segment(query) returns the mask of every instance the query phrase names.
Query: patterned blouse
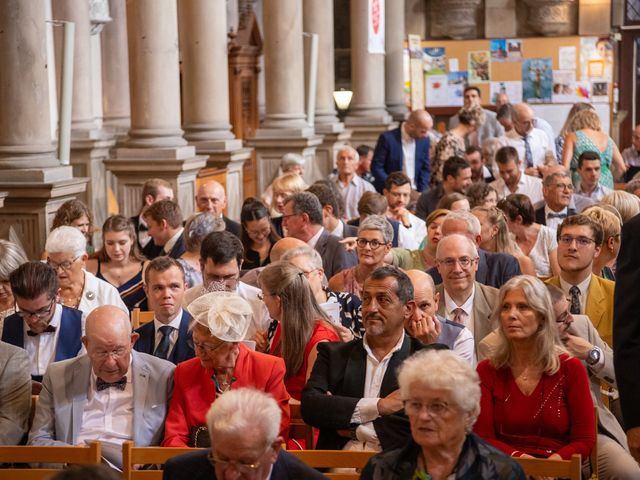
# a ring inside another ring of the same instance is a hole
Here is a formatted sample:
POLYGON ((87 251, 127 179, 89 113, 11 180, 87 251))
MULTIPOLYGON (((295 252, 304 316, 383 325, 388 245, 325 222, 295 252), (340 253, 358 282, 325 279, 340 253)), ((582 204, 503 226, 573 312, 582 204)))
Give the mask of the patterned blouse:
POLYGON ((448 130, 442 137, 436 146, 434 154, 431 159, 430 168, 431 171, 430 184, 434 186, 442 183, 442 170, 444 162, 452 156, 456 156, 463 157, 465 149, 464 139, 457 136, 449 131, 448 130))

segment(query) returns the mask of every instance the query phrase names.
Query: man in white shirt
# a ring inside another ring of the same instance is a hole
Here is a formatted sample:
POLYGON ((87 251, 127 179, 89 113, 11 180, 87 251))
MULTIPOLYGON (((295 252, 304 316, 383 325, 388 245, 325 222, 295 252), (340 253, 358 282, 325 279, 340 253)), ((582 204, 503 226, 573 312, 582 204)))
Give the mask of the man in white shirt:
POLYGON ((330 178, 338 187, 341 193, 344 203, 343 221, 358 217, 358 203, 364 192, 369 191, 374 192, 375 190, 372 184, 359 177, 356 173, 359 165, 359 156, 356 150, 349 145, 345 145, 338 150, 336 157, 337 174, 332 174, 330 178))
POLYGON ((394 172, 387 177, 383 193, 388 203, 387 217, 397 221, 409 231, 411 239, 415 242, 414 246, 403 245, 404 248, 413 249, 417 249, 420 244, 426 235, 426 225, 425 221, 412 214, 407 208, 411 197, 411 186, 409 178, 403 172, 394 172))
POLYGON ((139 335, 132 333, 128 316, 118 308, 109 305, 96 308, 87 318, 86 332, 82 340, 88 354, 69 360, 51 364, 44 376, 43 385, 28 441, 29 445, 83 445, 87 442, 98 440, 103 444, 102 452, 104 457, 118 468, 122 465, 121 446, 124 441, 131 440, 138 446, 158 446, 162 438, 164 422, 173 385, 174 365, 164 360, 131 350, 139 335))
POLYGON ((569 175, 566 171, 562 170, 561 171, 552 173, 546 176, 543 182, 543 191, 544 203, 535 209, 535 222, 556 229, 566 217, 577 214, 575 209, 571 207, 573 196, 573 185, 569 175))
POLYGON ((597 152, 585 151, 578 157, 578 166, 577 171, 580 178, 580 183, 578 187, 575 191, 575 196, 576 208, 580 211, 587 206, 601 201, 604 196, 613 191, 599 182, 601 174, 601 158, 597 152))
POLYGON ((143 185, 141 195, 142 205, 139 214, 130 218, 135 228, 140 249, 144 249, 151 240, 151 238, 148 233, 148 225, 144 219, 143 214, 149 206, 158 201, 165 200, 174 200, 174 194, 170 183, 163 179, 158 178, 154 178, 146 181, 143 185))
MULTIPOLYGON (((144 217, 149 227, 148 233, 152 237, 154 245, 163 248, 156 256, 166 255, 177 260, 186 250, 183 234, 183 219, 180 207, 177 203, 171 200, 164 200, 155 203, 148 208, 144 214, 144 217)), ((156 257, 147 257, 151 259, 156 257)))
POLYGON ((413 287, 407 275, 396 267, 386 266, 377 269, 368 277, 363 286, 362 318, 365 331, 364 337, 347 343, 327 342, 318 344, 318 356, 301 397, 301 413, 306 423, 320 429, 316 449, 372 450, 377 451, 398 448, 410 440, 409 424, 403 410, 403 403, 399 394, 396 373, 401 362, 416 351, 425 348, 445 348, 437 344, 426 346, 416 339, 405 334, 404 324, 414 313, 413 287))
POLYGON ((500 174, 500 178, 490 184, 497 192, 499 198, 504 198, 513 193, 520 193, 528 196, 533 205, 543 200, 542 187, 542 182, 540 178, 528 175, 522 172, 521 166, 522 162, 519 158, 516 149, 511 146, 506 146, 499 149, 496 154, 495 159, 500 174))

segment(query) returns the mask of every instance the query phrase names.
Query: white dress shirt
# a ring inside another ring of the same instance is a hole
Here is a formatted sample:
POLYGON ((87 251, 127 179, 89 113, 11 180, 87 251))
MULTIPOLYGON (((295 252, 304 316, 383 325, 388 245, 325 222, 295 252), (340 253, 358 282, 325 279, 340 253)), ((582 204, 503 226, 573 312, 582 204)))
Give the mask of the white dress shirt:
POLYGON ((164 255, 168 255, 179 239, 182 234, 184 229, 181 226, 176 233, 171 237, 163 247, 164 255))
POLYGON ((456 339, 453 346, 453 352, 457 354, 462 358, 466 360, 475 368, 476 364, 475 344, 473 335, 470 329, 466 327, 464 327, 456 339))
POLYGON ((558 212, 551 210, 545 203, 544 211, 546 226, 552 229, 556 230, 566 217, 562 218, 554 217, 549 218, 549 215, 563 214, 568 215, 568 207, 566 207, 562 210, 558 212))
MULTIPOLYGON (((585 280, 576 285, 580 291, 579 295, 580 301, 580 314, 585 314, 588 292, 590 285, 592 276, 590 273, 585 280)), ((570 290, 573 285, 567 282, 560 277, 560 282, 561 288, 565 293, 569 299, 569 303, 571 297, 570 290)))
POLYGON ((343 238, 344 234, 344 225, 342 221, 338 221, 334 230, 329 233, 339 238, 343 238))
POLYGON ((337 174, 333 174, 328 178, 336 184, 344 201, 344 213, 342 219, 347 220, 359 217, 357 206, 360 199, 365 192, 375 192, 374 186, 357 175, 356 175, 345 185, 339 178, 337 174))
MULTIPOLYGON (((141 245, 143 249, 149 242, 151 238, 147 230, 139 230, 138 233, 138 241, 140 245, 141 245)), ((139 226, 143 226, 147 228, 148 229, 148 225, 146 221, 144 219, 143 215, 139 215, 138 219, 139 225, 139 226)))
POLYGON ((474 284, 470 295, 462 305, 457 305, 455 301, 451 298, 444 288, 445 308, 445 318, 453 321, 455 315, 453 312, 456 308, 460 308, 463 310, 464 326, 469 329, 472 335, 475 335, 474 327, 473 308, 473 303, 475 295, 475 284, 474 284))
POLYGON ((387 370, 390 360, 394 353, 401 349, 405 335, 403 332, 398 342, 384 358, 380 362, 375 356, 368 345, 365 333, 363 340, 363 346, 367 354, 366 361, 365 382, 363 396, 358 402, 351 418, 351 423, 359 424, 356 430, 356 434, 357 440, 351 440, 342 448, 345 450, 366 450, 381 451, 381 446, 373 425, 373 421, 380 416, 377 406, 380 396, 380 390, 382 382, 387 370))
POLYGON ((410 238, 415 242, 413 247, 402 246, 404 247, 402 248, 417 249, 426 236, 426 223, 418 217, 413 214, 409 212, 409 219, 411 223, 411 227, 407 228, 401 222, 400 228, 405 228, 408 232, 410 238))
MULTIPOLYGON (((553 153, 553 147, 549 143, 547 135, 541 129, 533 128, 527 135, 528 142, 531 149, 533 166, 545 165, 545 158, 547 151, 553 153)), ((528 168, 525 155, 525 145, 523 137, 514 128, 505 134, 502 140, 504 144, 514 147, 517 151, 520 159, 522 169, 528 168)))
POLYGON ((173 327, 173 329, 170 334, 170 346, 168 351, 168 355, 170 355, 177 341, 179 334, 179 330, 183 312, 182 308, 180 308, 177 315, 172 321, 167 324, 162 323, 155 318, 154 319, 155 338, 154 339, 154 347, 153 351, 155 351, 163 337, 163 335, 160 328, 166 325, 173 327))
POLYGON ((30 330, 26 322, 23 321, 24 331, 24 347, 29 357, 31 365, 31 375, 39 376, 43 376, 48 366, 55 358, 57 340, 59 335, 63 308, 60 304, 55 304, 55 311, 49 323, 50 326, 55 327, 55 332, 44 332, 35 336, 29 336, 26 332, 30 330))
POLYGON ((513 193, 520 193, 528 196, 534 206, 535 204, 544 200, 542 192, 542 179, 522 173, 515 192, 511 192, 511 191, 502 178, 499 178, 490 184, 497 192, 500 199, 504 198, 513 193))
POLYGON ((403 154, 403 172, 407 175, 411 182, 412 189, 416 190, 415 179, 415 163, 416 141, 405 132, 405 123, 403 123, 401 129, 401 139, 403 154))
POLYGON ((592 192, 588 193, 584 191, 581 187, 581 185, 575 190, 574 195, 578 195, 589 198, 594 201, 594 203, 600 202, 605 195, 612 192, 612 190, 598 182, 596 186, 592 192))
POLYGON ((324 227, 321 227, 315 235, 307 242, 308 246, 314 249, 318 241, 324 230, 324 227))

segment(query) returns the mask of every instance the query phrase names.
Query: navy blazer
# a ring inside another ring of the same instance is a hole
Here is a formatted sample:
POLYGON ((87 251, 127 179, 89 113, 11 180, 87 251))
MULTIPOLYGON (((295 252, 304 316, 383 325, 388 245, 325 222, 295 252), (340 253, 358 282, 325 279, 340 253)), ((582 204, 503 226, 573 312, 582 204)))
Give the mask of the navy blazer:
MULTIPOLYGON (((542 225, 546 225, 545 207, 545 203, 543 205, 535 210, 535 222, 538 223, 542 225)), ((575 209, 569 207, 568 209, 567 207, 567 217, 575 215, 577 213, 575 209)))
MULTIPOLYGON (((206 450, 200 450, 176 456, 168 459, 163 468, 163 480, 216 480, 215 470, 208 458, 210 450, 206 450)), ((270 480, 296 480, 307 479, 311 480, 322 479, 327 479, 324 475, 313 469, 291 454, 283 450, 280 450, 272 471, 270 480)))
MULTIPOLYGON (((518 261, 512 254, 489 252, 478 248, 479 259, 480 257, 476 278, 477 282, 491 287, 500 288, 505 282, 511 278, 522 274, 518 261)), ((436 267, 433 267, 426 272, 433 278, 435 285, 442 283, 442 279, 436 267)))
MULTIPOLYGON (((379 193, 382 193, 385 182, 389 174, 398 171, 403 171, 403 155, 401 135, 401 126, 396 129, 384 132, 379 136, 375 148, 371 168, 371 172, 375 178, 374 186, 379 193)), ((428 137, 419 139, 415 141, 415 175, 414 180, 417 191, 421 192, 425 190, 429 184, 430 172, 430 161, 429 157, 430 141, 428 137)))
POLYGON ((181 257, 186 251, 186 246, 184 238, 184 231, 183 234, 179 236, 178 240, 176 242, 172 248, 167 254, 170 258, 177 259, 181 257))
MULTIPOLYGON (((80 351, 82 347, 81 339, 82 335, 82 312, 79 310, 62 306, 62 313, 60 325, 60 330, 57 339, 54 361, 60 361, 76 357, 80 351)), ((5 319, 2 336, 3 341, 24 349, 25 338, 24 325, 23 320, 16 312, 5 319)))
MULTIPOLYGON (((177 341, 169 355, 167 360, 177 365, 179 363, 192 358, 196 355, 194 351, 188 344, 188 340, 192 337, 188 329, 192 316, 184 309, 179 327, 177 341)), ((135 330, 140 335, 133 347, 137 351, 153 355, 155 343, 155 329, 154 322, 151 321, 135 330)))
POLYGON ((240 238, 241 234, 241 226, 239 223, 232 220, 225 216, 222 216, 223 220, 225 224, 225 230, 235 235, 239 238, 240 238))

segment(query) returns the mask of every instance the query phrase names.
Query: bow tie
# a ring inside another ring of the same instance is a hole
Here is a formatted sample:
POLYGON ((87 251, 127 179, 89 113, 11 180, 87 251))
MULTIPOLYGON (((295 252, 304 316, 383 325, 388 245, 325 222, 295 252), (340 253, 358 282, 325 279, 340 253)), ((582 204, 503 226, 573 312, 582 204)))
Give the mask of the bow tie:
POLYGON ((119 389, 120 391, 124 391, 127 383, 127 379, 126 376, 115 382, 110 383, 103 380, 101 378, 97 378, 96 383, 96 388, 98 392, 99 392, 112 387, 119 389))
POLYGON ((567 217, 567 214, 565 213, 548 213, 547 216, 548 219, 556 218, 561 219, 563 219, 567 217))
MULTIPOLYGON (((40 333, 53 333, 56 331, 56 327, 52 326, 53 325, 48 325, 44 330, 44 331, 40 333)), ((40 334, 28 329, 27 334, 29 336, 37 336, 40 334)))
POLYGON ((144 231, 142 232, 148 231, 148 226, 141 224, 139 224, 138 229, 138 231, 144 231))

